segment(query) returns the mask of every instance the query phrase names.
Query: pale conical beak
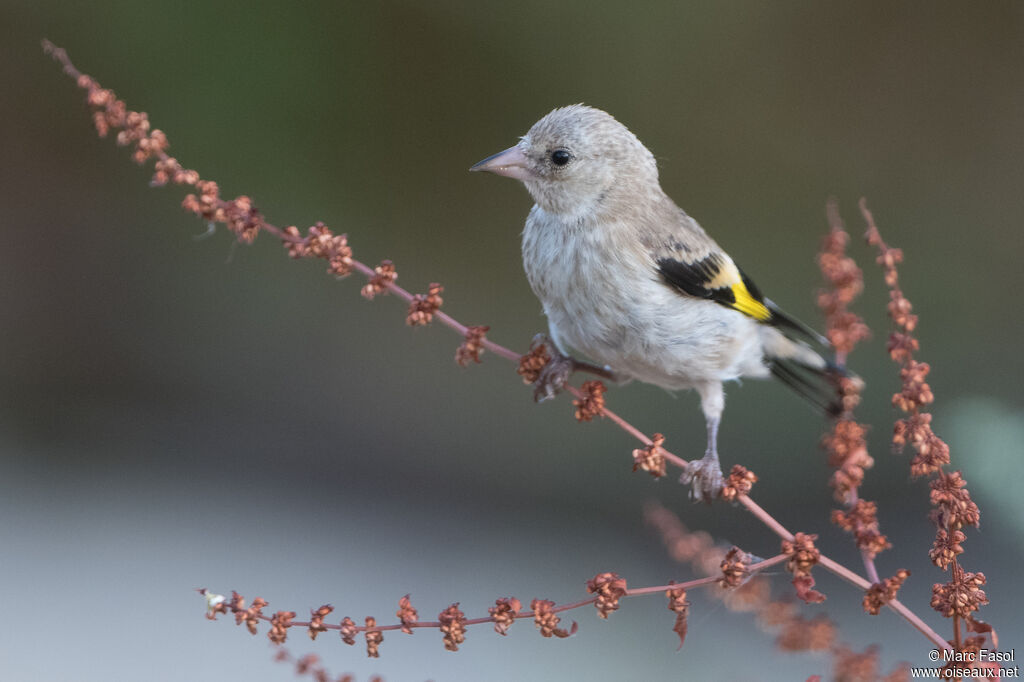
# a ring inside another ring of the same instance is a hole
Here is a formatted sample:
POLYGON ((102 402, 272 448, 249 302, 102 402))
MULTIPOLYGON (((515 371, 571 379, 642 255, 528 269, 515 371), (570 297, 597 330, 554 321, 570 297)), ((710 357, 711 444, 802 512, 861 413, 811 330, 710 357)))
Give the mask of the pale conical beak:
POLYGON ((469 171, 485 171, 520 180, 527 180, 532 174, 529 168, 529 161, 517 145, 491 156, 470 167, 469 171))

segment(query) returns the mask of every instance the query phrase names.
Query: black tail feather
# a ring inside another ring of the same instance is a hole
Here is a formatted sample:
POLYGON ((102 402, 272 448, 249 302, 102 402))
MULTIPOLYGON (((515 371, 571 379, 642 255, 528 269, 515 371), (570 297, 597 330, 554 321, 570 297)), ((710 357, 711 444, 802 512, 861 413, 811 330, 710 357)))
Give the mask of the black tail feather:
POLYGON ((839 380, 847 375, 845 370, 831 363, 820 369, 811 367, 788 358, 775 358, 771 360, 770 369, 773 375, 828 416, 837 418, 842 412, 842 404, 839 380))
POLYGON ((785 313, 771 300, 765 299, 764 303, 771 313, 768 324, 780 329, 788 337, 792 338, 793 336, 802 337, 806 340, 825 348, 831 347, 827 338, 795 318, 785 313))

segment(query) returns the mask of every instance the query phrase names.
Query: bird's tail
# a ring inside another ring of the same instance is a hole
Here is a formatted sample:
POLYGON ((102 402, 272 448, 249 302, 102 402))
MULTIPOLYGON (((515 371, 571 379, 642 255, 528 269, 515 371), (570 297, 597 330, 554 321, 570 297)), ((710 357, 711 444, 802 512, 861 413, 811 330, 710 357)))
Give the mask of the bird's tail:
POLYGON ((827 359, 817 348, 827 353, 831 347, 827 340, 794 321, 790 325, 766 329, 762 336, 766 357, 771 373, 795 392, 827 415, 837 418, 843 411, 844 379, 857 377, 845 368, 827 359))
POLYGON ((777 357, 769 359, 769 366, 773 375, 829 417, 839 417, 843 411, 843 402, 842 379, 854 376, 844 368, 818 357, 823 363, 805 363, 798 357, 777 357))

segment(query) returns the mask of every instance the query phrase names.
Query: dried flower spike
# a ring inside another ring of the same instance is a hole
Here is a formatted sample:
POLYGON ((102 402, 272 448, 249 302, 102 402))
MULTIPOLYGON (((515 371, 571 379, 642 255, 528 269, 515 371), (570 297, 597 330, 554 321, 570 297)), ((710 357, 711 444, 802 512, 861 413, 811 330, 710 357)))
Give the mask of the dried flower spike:
POLYGON ((722 499, 729 501, 733 501, 741 495, 748 495, 752 489, 752 485, 758 480, 756 475, 751 471, 740 465, 736 464, 732 468, 730 473, 726 480, 721 492, 722 499))
POLYGON ((817 564, 821 554, 814 545, 817 535, 799 532, 794 535, 793 541, 785 540, 781 541, 782 552, 790 557, 785 568, 796 576, 808 575, 812 567, 817 564))
POLYGON ((383 260, 380 265, 374 268, 375 275, 371 277, 361 290, 361 295, 370 300, 372 300, 375 296, 386 292, 387 285, 397 280, 397 273, 391 260, 383 260))
POLYGON ((509 628, 518 615, 522 607, 521 601, 511 596, 511 598, 505 598, 497 599, 494 607, 489 608, 488 612, 494 622, 494 631, 501 635, 506 635, 509 628))
POLYGON ((882 607, 891 600, 895 599, 899 590, 911 572, 905 569, 900 569, 895 575, 871 586, 865 593, 862 604, 865 611, 871 615, 878 615, 882 607))
POLYGON ((318 634, 327 630, 323 622, 324 618, 333 611, 333 607, 329 605, 324 605, 312 611, 308 632, 311 639, 315 640, 318 634))
POLYGON ((930 606, 947 618, 956 615, 966 619, 970 614, 989 602, 985 593, 981 588, 986 582, 985 574, 967 572, 960 568, 958 564, 954 562, 952 580, 945 584, 933 584, 933 594, 930 606))
POLYGON ((724 588, 736 588, 744 581, 748 573, 748 567, 751 561, 751 556, 734 546, 727 552, 720 565, 722 576, 718 582, 724 588))
POLYGON ((529 353, 521 357, 518 365, 517 372, 523 379, 524 384, 532 384, 537 381, 543 369, 549 362, 551 358, 546 343, 535 339, 531 345, 529 353))
POLYGON ((374 617, 365 617, 365 638, 367 649, 367 653, 368 657, 379 658, 379 647, 382 642, 384 637, 382 632, 378 630, 370 630, 376 627, 376 621, 374 617))
POLYGON ((573 404, 576 408, 575 413, 575 417, 578 421, 585 422, 592 421, 595 416, 600 416, 604 409, 605 404, 604 393, 608 390, 600 380, 590 380, 582 383, 581 390, 583 394, 581 398, 573 400, 573 404))
POLYGON ((356 644, 356 637, 358 633, 358 629, 355 623, 351 618, 346 616, 343 620, 340 626, 340 635, 342 640, 345 644, 352 645, 356 644))
MULTIPOLYGON (((556 626, 560 623, 560 619, 552 609, 555 605, 555 601, 535 599, 531 603, 531 609, 534 613, 535 626, 543 637, 551 637, 566 638, 572 633, 556 626)), ((572 628, 575 630, 575 623, 572 628)))
POLYGON ((236 620, 236 624, 240 624, 244 622, 249 632, 254 635, 257 634, 257 627, 262 615, 262 608, 268 605, 268 602, 258 597, 253 600, 252 604, 248 609, 244 609, 244 600, 239 594, 237 602, 239 610, 235 612, 236 620))
POLYGON ((593 578, 587 581, 587 589, 589 593, 597 595, 595 603, 599 617, 606 619, 610 613, 618 609, 620 598, 625 595, 627 587, 626 580, 614 573, 606 572, 597 575, 593 578))
POLYGON ((446 650, 453 651, 458 651, 458 645, 465 641, 465 633, 467 628, 465 615, 458 607, 458 603, 454 603, 446 609, 440 613, 438 618, 441 624, 440 629, 444 635, 443 639, 446 650))
POLYGON ((400 599, 399 604, 399 608, 395 615, 400 619, 402 626, 401 631, 407 634, 412 634, 411 626, 415 624, 418 620, 418 612, 411 604, 408 594, 400 599))
POLYGON ((467 329, 463 343, 457 348, 455 356, 455 362, 462 367, 467 367, 471 362, 480 363, 481 361, 480 356, 484 349, 483 344, 486 332, 489 331, 489 326, 470 326, 467 329))
POLYGON ((340 278, 348 276, 352 271, 354 261, 353 256, 353 252, 347 241, 347 235, 343 234, 339 235, 335 235, 331 240, 328 251, 329 255, 328 260, 329 262, 328 273, 340 278))
POLYGON ((268 633, 268 637, 271 642, 277 644, 281 644, 285 642, 287 637, 287 629, 291 626, 291 622, 297 614, 292 611, 278 611, 271 617, 271 628, 268 633))
POLYGON ((439 283, 430 283, 427 295, 416 294, 410 302, 405 324, 412 326, 421 326, 429 324, 432 320, 434 315, 444 302, 440 295, 444 288, 439 283))
POLYGON ((688 612, 690 604, 686 598, 686 591, 683 587, 666 590, 666 595, 668 598, 668 609, 676 614, 673 630, 679 638, 679 649, 683 646, 687 632, 687 622, 688 612))
POLYGON ((632 454, 634 462, 632 471, 642 470, 648 472, 657 479, 666 475, 666 461, 661 447, 665 441, 665 437, 660 433, 655 433, 651 438, 651 443, 642 448, 632 450, 632 454))

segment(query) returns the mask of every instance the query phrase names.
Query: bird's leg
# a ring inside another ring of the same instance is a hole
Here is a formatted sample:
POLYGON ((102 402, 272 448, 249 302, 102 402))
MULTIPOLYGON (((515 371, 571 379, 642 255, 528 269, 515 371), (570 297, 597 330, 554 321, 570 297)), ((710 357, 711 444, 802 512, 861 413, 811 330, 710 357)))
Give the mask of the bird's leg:
POLYGON ((723 486, 723 476, 717 451, 717 434, 724 405, 724 392, 720 383, 700 389, 706 419, 707 435, 707 448, 702 459, 691 462, 680 478, 680 483, 692 485, 691 497, 696 501, 703 501, 709 503, 719 495, 723 486))
POLYGON ((562 352, 552 341, 542 334, 538 334, 531 345, 531 350, 541 344, 545 345, 550 356, 548 363, 543 367, 538 378, 534 383, 534 398, 537 403, 554 397, 564 387, 572 373, 579 371, 585 371, 615 381, 615 376, 608 367, 602 367, 586 362, 578 360, 562 352))

